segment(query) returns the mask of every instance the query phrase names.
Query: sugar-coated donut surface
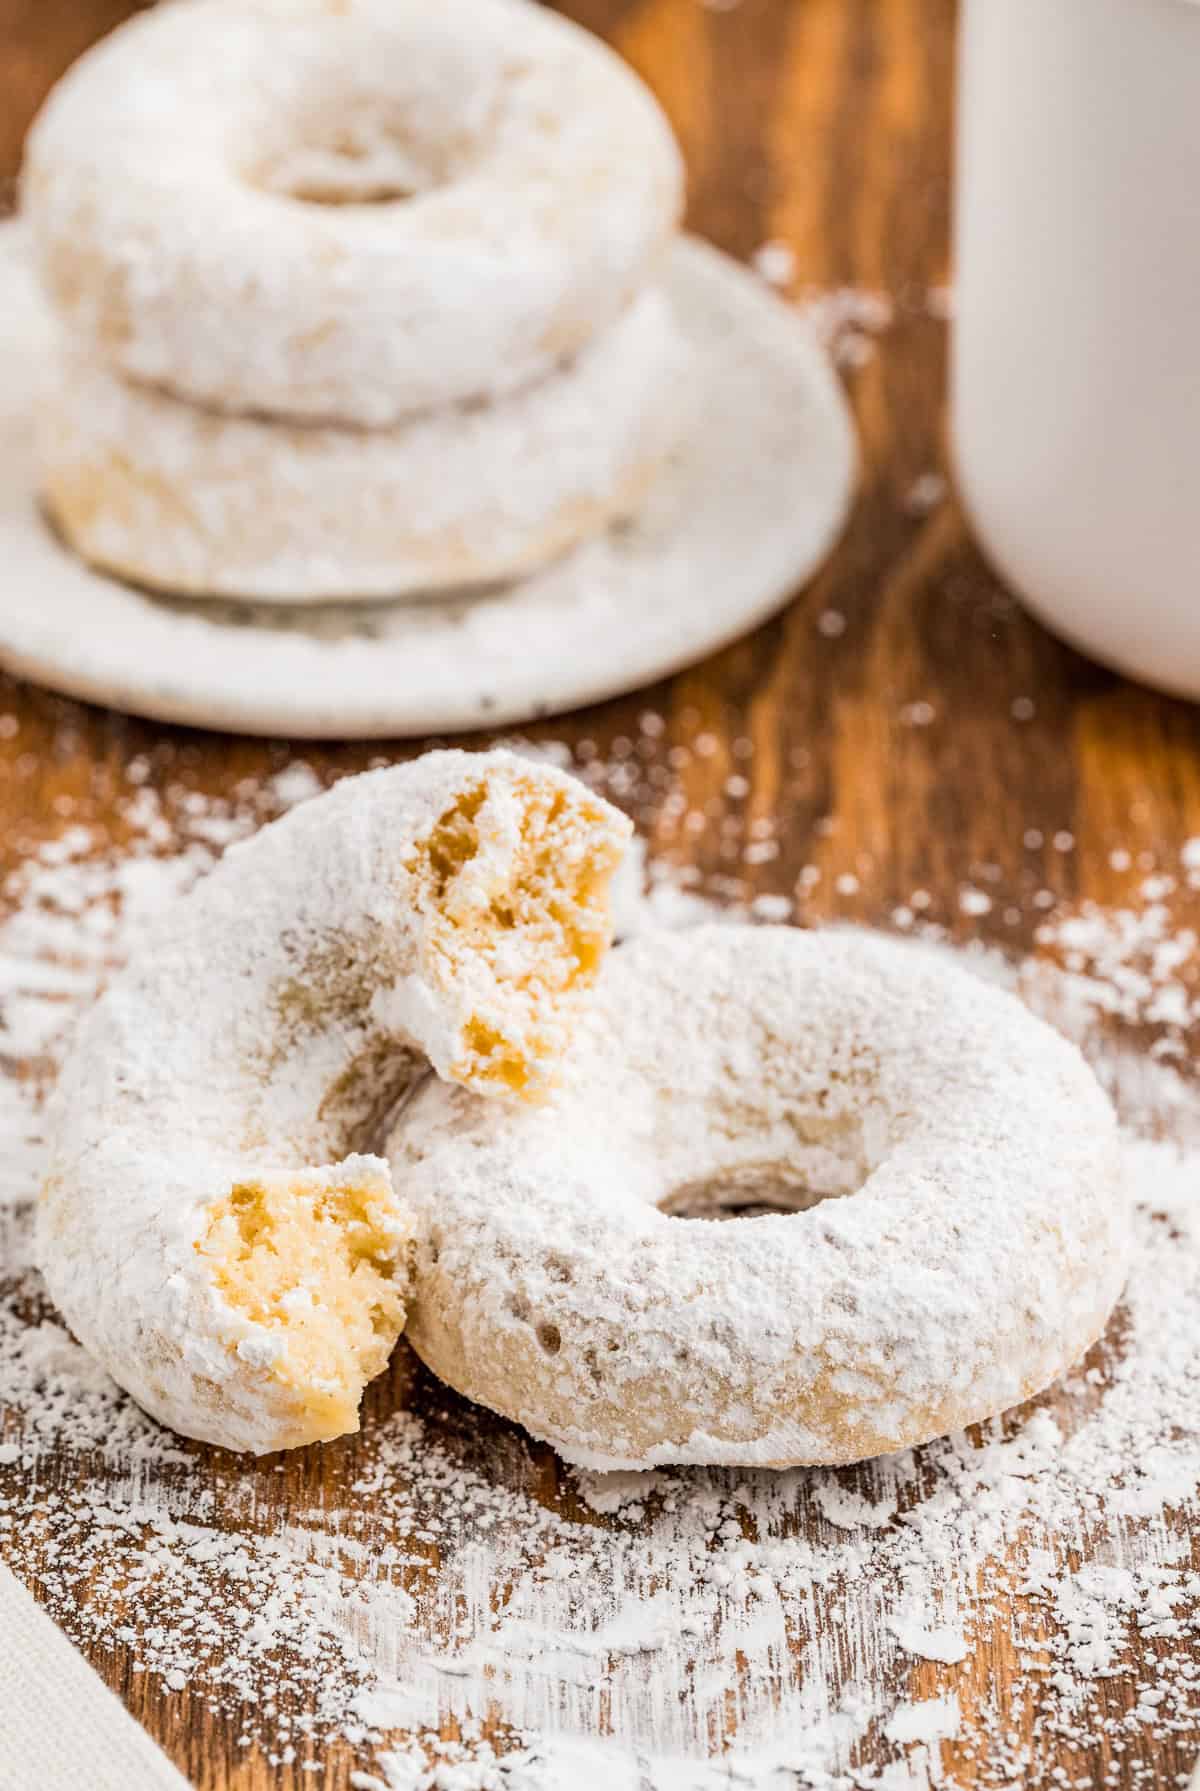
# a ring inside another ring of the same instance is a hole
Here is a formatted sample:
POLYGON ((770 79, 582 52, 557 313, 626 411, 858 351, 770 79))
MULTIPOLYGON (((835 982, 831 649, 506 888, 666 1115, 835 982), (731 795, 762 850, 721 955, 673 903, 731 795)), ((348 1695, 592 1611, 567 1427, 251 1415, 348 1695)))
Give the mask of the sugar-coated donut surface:
POLYGON ((543 374, 613 320, 647 278, 678 220, 682 199, 681 161, 662 111, 631 70, 590 34, 528 0, 176 0, 130 20, 74 65, 51 95, 28 137, 22 190, 48 291, 71 325, 124 373, 220 408, 380 426, 427 407, 498 396, 543 374))
POLYGON ((566 1043, 576 994, 591 978, 609 937, 606 884, 630 831, 625 819, 566 775, 503 753, 446 752, 341 783, 239 846, 170 913, 83 1023, 52 1104, 48 1171, 39 1212, 38 1253, 52 1296, 78 1338, 146 1409, 185 1434, 257 1453, 353 1430, 363 1382, 382 1368, 404 1320, 410 1262, 411 1217, 378 1158, 354 1155, 402 1087, 424 1064, 502 1097, 538 1094, 566 1043))
POLYGON ((682 429, 689 357, 664 294, 651 288, 569 364, 496 404, 450 407, 382 429, 363 430, 225 416, 123 379, 88 351, 65 344, 57 381, 38 414, 37 455, 41 496, 63 535, 88 562, 142 585, 180 594, 288 602, 394 597, 519 578, 636 507, 682 429))
POLYGON ((846 1462, 921 1442, 1019 1403, 1076 1361, 1101 1332, 1123 1285, 1127 1217, 1119 1190, 1116 1127, 1109 1103, 1077 1050, 1005 992, 906 943, 862 934, 728 926, 637 938, 609 956, 550 1105, 505 1111, 460 1089, 429 1083, 402 1112, 389 1148, 394 1176, 412 1205, 417 1233, 416 1291, 407 1334, 426 1363, 458 1390, 520 1422, 574 1463, 602 1469, 700 1462, 754 1465, 846 1462), (779 1199, 797 1210, 718 1222, 659 1210, 711 1211, 724 1200, 779 1199))

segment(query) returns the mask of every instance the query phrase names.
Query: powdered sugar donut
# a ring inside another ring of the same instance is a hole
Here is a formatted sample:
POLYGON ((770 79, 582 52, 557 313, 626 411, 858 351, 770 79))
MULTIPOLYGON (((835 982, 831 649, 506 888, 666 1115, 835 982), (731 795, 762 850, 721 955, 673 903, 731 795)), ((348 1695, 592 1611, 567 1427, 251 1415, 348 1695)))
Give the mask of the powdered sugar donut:
POLYGON ((371 431, 223 416, 129 382, 70 343, 63 350, 59 383, 38 413, 37 450, 42 498, 61 531, 85 560, 143 585, 177 593, 291 602, 397 596, 518 578, 637 506, 679 432, 687 360, 664 294, 651 289, 568 366, 494 405, 458 406, 371 431))
POLYGON ((84 1021, 53 1102, 48 1173, 38 1215, 38 1255, 53 1298, 79 1339, 146 1409, 181 1432, 232 1448, 263 1452, 353 1431, 363 1384, 382 1369, 402 1326, 409 1285, 410 1217, 380 1158, 345 1153, 368 1139, 373 1116, 424 1063, 489 1095, 540 1095, 565 1044, 578 991, 591 981, 609 935, 606 884, 630 831, 627 821, 569 777, 506 754, 447 752, 342 783, 237 848, 177 907, 84 1021))
POLYGON ((48 291, 72 327, 124 373, 217 408, 371 425, 464 399, 493 398, 543 374, 613 320, 643 283, 679 219, 681 161, 661 110, 632 72, 594 37, 528 0, 184 0, 136 16, 76 63, 53 92, 27 139, 23 193, 48 291))
POLYGON ((459 1391, 523 1423, 572 1462, 603 1470, 667 1463, 837 1464, 911 1445, 983 1418, 1034 1394, 1076 1360, 1100 1333, 1124 1283, 1126 1217, 1118 1194, 1115 1122, 1107 1100, 1078 1052, 1006 993, 909 945, 866 935, 730 926, 640 937, 609 956, 550 1106, 510 1112, 444 1085, 422 1088, 401 1115, 390 1148, 393 1172, 413 1206, 419 1243, 408 1336, 427 1364, 459 1391), (723 1205, 766 1200, 796 1209, 711 1223, 723 1205))

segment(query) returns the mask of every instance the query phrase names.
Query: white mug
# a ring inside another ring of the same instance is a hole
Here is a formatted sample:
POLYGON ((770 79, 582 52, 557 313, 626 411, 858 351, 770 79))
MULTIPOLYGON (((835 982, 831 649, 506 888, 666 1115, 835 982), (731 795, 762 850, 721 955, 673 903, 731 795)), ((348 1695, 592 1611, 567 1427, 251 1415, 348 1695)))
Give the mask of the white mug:
POLYGON ((952 426, 960 490, 986 555, 1049 628, 1096 658, 1166 690, 1200 699, 1200 0, 963 0, 960 48, 952 426))

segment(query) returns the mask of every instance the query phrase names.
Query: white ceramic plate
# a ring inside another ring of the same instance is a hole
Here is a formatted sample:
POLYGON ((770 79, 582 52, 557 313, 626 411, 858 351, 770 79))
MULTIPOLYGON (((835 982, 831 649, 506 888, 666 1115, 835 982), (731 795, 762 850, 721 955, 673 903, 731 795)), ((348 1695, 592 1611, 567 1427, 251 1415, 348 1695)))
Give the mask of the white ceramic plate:
POLYGON ((85 567, 48 530, 36 503, 30 420, 54 346, 54 326, 30 274, 23 226, 0 226, 0 660, 8 669, 62 692, 151 718, 250 733, 343 739, 419 735, 526 721, 627 692, 694 662, 756 626, 788 600, 824 559, 842 526, 852 497, 856 460, 854 429, 836 377, 805 323, 741 266, 696 239, 682 239, 672 254, 666 282, 693 354, 692 427, 636 523, 582 547, 521 585, 465 599, 279 610, 153 597, 85 567))

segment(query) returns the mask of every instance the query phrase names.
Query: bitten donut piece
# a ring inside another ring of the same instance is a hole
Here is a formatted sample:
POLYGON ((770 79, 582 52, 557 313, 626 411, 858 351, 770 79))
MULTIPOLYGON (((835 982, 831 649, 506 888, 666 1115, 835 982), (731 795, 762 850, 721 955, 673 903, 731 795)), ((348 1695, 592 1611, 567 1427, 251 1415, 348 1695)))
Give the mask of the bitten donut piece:
POLYGON ((380 427, 427 408, 502 395, 544 375, 616 318, 650 276, 680 217, 682 163, 662 111, 634 73, 592 35, 525 0, 182 0, 135 16, 78 61, 53 91, 27 138, 22 191, 48 293, 73 330, 124 374, 222 410, 380 427))
POLYGON ((688 359, 663 293, 651 290, 570 364, 497 404, 454 407, 376 431, 222 416, 124 380, 77 346, 64 344, 57 383, 39 411, 36 434, 40 489, 47 509, 62 533, 85 560, 136 583, 173 593, 295 603, 422 594, 519 578, 638 507, 681 428, 688 359))
POLYGON ((38 1253, 53 1298, 78 1338, 148 1411, 189 1436, 260 1453, 353 1431, 363 1385, 384 1366, 403 1323, 411 1289, 412 1215, 381 1158, 360 1154, 404 1090, 429 1067, 484 1094, 534 1101, 546 1095, 575 1022, 576 996, 593 981, 610 936, 607 886, 630 832, 627 820, 567 775, 502 752, 445 752, 343 782, 236 848, 173 910, 83 1022, 50 1109, 49 1167, 38 1214, 38 1253))
POLYGON ((412 1234, 409 1213, 395 1194, 384 1163, 363 1155, 324 1170, 265 1171, 237 1184, 210 1206, 195 1246, 220 1297, 257 1328, 257 1345, 244 1337, 237 1346, 243 1361, 262 1361, 293 1403, 300 1421, 312 1424, 320 1436, 335 1436, 358 1429, 357 1410, 363 1386, 383 1370, 405 1322, 412 1234))
POLYGON ((1128 1239, 1113 1111, 1078 1051, 1006 993, 916 946, 859 933, 728 926, 637 937, 607 959, 551 1103, 537 1110, 503 1110, 461 1089, 428 1084, 401 1113, 389 1148, 394 1174, 413 1206, 418 1240, 409 1340, 428 1365, 458 1391, 522 1423, 570 1461, 601 1470, 686 1462, 763 1466, 847 1462, 912 1445, 987 1417, 1036 1393, 1078 1359, 1102 1331, 1124 1282, 1128 1239))

